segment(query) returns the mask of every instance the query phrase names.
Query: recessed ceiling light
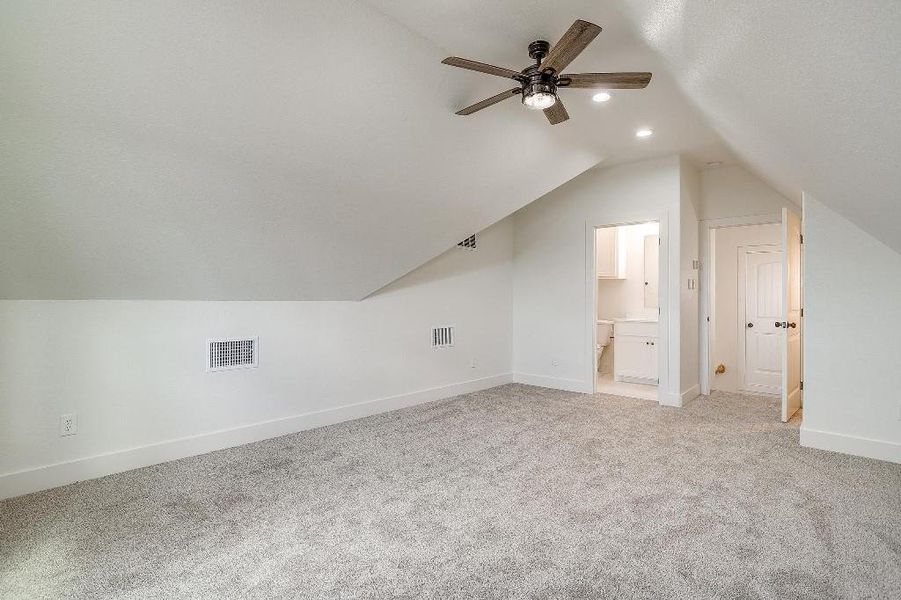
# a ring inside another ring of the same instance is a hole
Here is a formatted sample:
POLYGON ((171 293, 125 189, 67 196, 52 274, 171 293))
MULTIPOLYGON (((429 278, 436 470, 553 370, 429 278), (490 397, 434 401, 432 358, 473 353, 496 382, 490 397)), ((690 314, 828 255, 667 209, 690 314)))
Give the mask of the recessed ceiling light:
POLYGON ((607 92, 600 92, 593 95, 592 100, 596 102, 601 103, 606 102, 610 100, 612 96, 607 92))
POLYGON ((653 135, 653 131, 651 129, 645 128, 644 129, 640 129, 636 131, 636 137, 641 138, 645 138, 649 137, 653 135))

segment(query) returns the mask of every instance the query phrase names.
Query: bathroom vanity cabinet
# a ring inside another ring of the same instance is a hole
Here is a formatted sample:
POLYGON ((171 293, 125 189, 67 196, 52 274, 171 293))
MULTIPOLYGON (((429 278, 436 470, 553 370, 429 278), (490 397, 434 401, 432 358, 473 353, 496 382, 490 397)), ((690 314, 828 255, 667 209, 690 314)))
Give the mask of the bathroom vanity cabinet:
POLYGON ((658 349, 657 345, 658 337, 658 322, 647 320, 624 319, 615 321, 614 334, 614 379, 617 381, 658 385, 658 349))

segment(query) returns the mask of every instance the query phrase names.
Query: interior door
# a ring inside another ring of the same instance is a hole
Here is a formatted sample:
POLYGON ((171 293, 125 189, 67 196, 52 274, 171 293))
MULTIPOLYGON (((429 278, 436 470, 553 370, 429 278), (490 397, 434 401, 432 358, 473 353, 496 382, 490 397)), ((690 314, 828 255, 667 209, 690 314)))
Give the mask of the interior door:
POLYGON ((783 422, 787 422, 801 406, 801 346, 802 330, 801 307, 801 222, 797 215, 783 208, 782 216, 783 254, 783 314, 779 326, 782 332, 781 336, 783 360, 782 371, 782 403, 781 418, 783 422))
POLYGON ((783 251, 769 247, 744 251, 745 300, 744 331, 744 366, 743 387, 746 391, 754 393, 780 394, 783 374, 782 329, 776 325, 783 315, 783 251))

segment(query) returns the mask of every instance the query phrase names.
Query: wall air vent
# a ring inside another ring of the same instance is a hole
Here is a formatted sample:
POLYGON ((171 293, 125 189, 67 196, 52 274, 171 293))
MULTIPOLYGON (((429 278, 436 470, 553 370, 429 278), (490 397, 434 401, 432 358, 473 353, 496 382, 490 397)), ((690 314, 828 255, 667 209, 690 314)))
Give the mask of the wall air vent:
POLYGON ((477 237, 475 233, 467 238, 463 241, 457 244, 459 246, 463 248, 471 250, 475 250, 477 245, 477 237))
POLYGON ((207 340, 207 371, 217 371, 258 367, 258 338, 228 338, 224 339, 207 340))
POLYGON ((454 326, 443 326, 441 327, 433 327, 432 329, 431 342, 432 348, 439 348, 454 347, 454 326))

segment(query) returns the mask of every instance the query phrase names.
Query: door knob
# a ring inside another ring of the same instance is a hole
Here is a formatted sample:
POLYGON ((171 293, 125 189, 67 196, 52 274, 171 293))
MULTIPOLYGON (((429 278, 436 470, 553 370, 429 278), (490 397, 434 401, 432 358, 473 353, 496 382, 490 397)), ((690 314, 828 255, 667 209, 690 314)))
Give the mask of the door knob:
POLYGON ((782 327, 782 322, 775 322, 775 327, 782 327))
POLYGON ((748 328, 753 328, 754 326, 752 322, 748 322, 747 325, 748 328))
POLYGON ((792 328, 796 328, 796 323, 794 322, 789 322, 787 326, 792 328))

